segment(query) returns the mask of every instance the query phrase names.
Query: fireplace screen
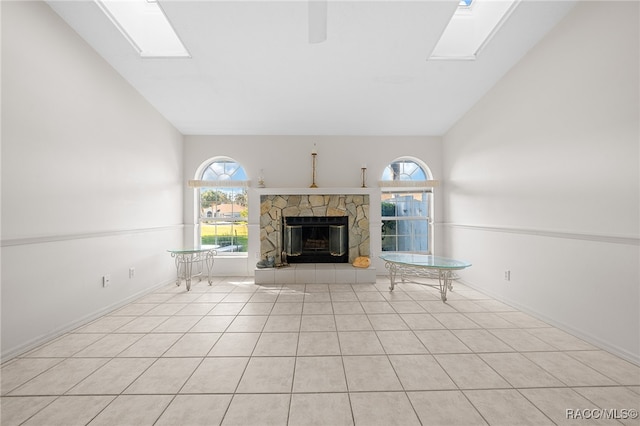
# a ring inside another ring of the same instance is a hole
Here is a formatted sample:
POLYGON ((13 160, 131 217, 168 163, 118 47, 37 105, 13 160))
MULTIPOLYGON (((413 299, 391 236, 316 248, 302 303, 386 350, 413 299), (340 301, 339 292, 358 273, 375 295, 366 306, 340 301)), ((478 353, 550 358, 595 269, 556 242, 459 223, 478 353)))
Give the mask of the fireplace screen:
POLYGON ((329 225, 329 248, 331 256, 343 256, 346 250, 345 243, 347 236, 347 227, 344 225, 329 225))
POLYGON ((290 263, 348 263, 348 217, 284 217, 283 222, 283 251, 290 263))
POLYGON ((284 241, 285 253, 289 256, 298 256, 302 254, 302 226, 297 225, 297 226, 286 225, 285 228, 284 241))

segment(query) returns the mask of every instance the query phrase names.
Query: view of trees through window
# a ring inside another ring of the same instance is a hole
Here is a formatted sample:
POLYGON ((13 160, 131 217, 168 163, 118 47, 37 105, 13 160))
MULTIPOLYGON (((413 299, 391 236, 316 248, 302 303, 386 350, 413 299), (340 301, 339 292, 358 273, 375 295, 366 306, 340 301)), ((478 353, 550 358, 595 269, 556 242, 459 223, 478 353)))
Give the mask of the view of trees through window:
POLYGON ((381 202, 382 230, 382 251, 414 252, 431 254, 431 236, 432 231, 431 210, 432 194, 431 190, 426 188, 414 189, 409 185, 403 186, 401 181, 425 181, 429 179, 427 172, 413 160, 398 160, 386 167, 382 177, 382 181, 397 181, 393 186, 387 187, 383 190, 381 202))
POLYGON ((215 248, 220 253, 246 253, 248 242, 248 214, 247 191, 246 186, 243 185, 246 180, 246 174, 241 166, 233 160, 224 159, 214 161, 205 170, 202 177, 204 181, 211 181, 213 185, 200 187, 200 237, 202 246, 215 248))

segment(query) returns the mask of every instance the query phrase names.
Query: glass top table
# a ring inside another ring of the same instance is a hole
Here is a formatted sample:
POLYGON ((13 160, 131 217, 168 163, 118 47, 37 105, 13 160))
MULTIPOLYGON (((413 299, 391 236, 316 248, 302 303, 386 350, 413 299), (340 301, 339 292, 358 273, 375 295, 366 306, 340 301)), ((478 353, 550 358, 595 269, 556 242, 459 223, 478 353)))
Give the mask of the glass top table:
POLYGON ((427 278, 433 278, 433 271, 437 272, 438 276, 438 284, 419 283, 421 284, 439 288, 442 301, 446 303, 447 297, 447 290, 452 290, 452 272, 470 267, 471 263, 461 260, 429 255, 409 253, 384 253, 379 256, 385 263, 385 267, 389 270, 390 282, 390 290, 394 290, 397 275, 400 274, 401 281, 405 282, 405 276, 411 276, 427 278))
POLYGON ((180 248, 178 249, 171 249, 167 250, 175 260, 177 275, 176 285, 180 285, 182 279, 184 279, 187 291, 190 291, 192 278, 197 276, 200 282, 204 269, 205 263, 207 267, 209 285, 212 285, 212 279, 211 274, 214 261, 214 257, 217 253, 213 248, 180 248), (194 264, 196 265, 196 271, 193 270, 194 264))

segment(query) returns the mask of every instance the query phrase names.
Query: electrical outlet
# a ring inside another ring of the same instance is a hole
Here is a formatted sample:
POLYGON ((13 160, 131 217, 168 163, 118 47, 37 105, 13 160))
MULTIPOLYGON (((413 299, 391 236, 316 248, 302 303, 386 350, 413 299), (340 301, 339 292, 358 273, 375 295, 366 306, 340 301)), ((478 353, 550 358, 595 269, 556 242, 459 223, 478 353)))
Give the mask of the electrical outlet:
POLYGON ((105 275, 102 278, 103 287, 107 287, 109 286, 111 282, 111 278, 109 274, 105 275))
POLYGON ((511 272, 510 270, 506 270, 504 273, 504 280, 506 281, 510 281, 511 279, 511 272))
POLYGON ((134 267, 130 267, 129 270, 129 278, 133 278, 135 275, 135 269, 134 267))

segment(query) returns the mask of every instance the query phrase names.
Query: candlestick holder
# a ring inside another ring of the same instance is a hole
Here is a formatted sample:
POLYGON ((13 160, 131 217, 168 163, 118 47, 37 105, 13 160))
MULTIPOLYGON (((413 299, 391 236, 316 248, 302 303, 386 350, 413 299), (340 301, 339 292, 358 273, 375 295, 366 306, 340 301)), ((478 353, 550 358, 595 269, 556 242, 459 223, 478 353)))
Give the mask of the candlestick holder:
POLYGON ((361 172, 362 182, 361 186, 362 188, 366 188, 366 167, 361 167, 361 172))
POLYGON ((313 151, 315 152, 312 152, 312 183, 310 186, 310 188, 317 188, 317 186, 315 182, 316 176, 316 162, 317 152, 313 151))

